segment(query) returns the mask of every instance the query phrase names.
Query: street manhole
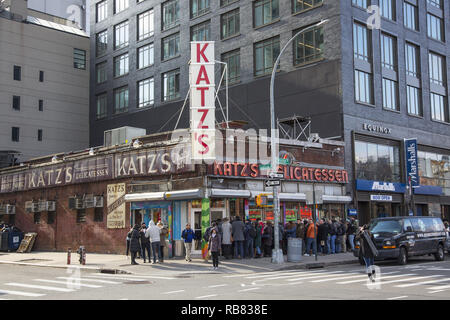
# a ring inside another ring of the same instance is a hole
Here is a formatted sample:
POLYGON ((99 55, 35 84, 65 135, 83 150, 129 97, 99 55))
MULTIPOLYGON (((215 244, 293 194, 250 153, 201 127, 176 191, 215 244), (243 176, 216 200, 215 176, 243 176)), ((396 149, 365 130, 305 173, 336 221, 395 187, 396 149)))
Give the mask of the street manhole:
POLYGON ((126 281, 128 282, 123 282, 123 284, 133 285, 136 284, 152 284, 155 282, 151 281, 126 281))

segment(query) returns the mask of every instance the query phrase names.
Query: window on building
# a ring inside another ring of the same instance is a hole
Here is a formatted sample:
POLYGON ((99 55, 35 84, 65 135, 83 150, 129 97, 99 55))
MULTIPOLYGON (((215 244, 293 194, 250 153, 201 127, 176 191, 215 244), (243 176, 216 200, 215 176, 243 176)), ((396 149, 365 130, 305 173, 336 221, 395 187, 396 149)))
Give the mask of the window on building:
POLYGON ((48 212, 47 213, 47 224, 52 225, 50 224, 54 224, 56 216, 56 212, 54 211, 50 211, 48 212))
POLYGON ((436 40, 444 42, 445 41, 444 32, 444 23, 443 19, 429 13, 427 13, 427 36, 436 40))
POLYGON ((86 70, 86 52, 87 51, 75 48, 74 49, 74 68, 79 69, 86 70))
MULTIPOLYGON (((311 62, 319 60, 323 58, 324 42, 324 36, 323 27, 319 26, 309 31, 302 33, 296 37, 293 44, 294 48, 294 65, 302 65, 311 62)), ((294 34, 298 33, 301 30, 295 30, 294 34)))
POLYGON ((129 0, 114 0, 114 14, 116 14, 127 9, 129 6, 129 0))
POLYGON ((13 96, 13 101, 12 106, 14 110, 20 110, 20 96, 13 96))
POLYGON ((373 85, 372 74, 364 72, 359 70, 355 70, 355 100, 360 103, 369 104, 373 104, 373 85))
POLYGON ((35 212, 34 215, 34 224, 40 224, 41 217, 41 213, 39 212, 35 212))
POLYGON ((43 110, 43 101, 44 100, 40 99, 38 105, 38 109, 41 113, 43 110))
POLYGON ((297 13, 311 9, 315 7, 317 7, 323 4, 323 0, 292 0, 292 11, 293 13, 297 13))
POLYGON ((353 23, 353 31, 354 53, 354 58, 362 60, 368 62, 371 60, 371 34, 367 27, 359 23, 353 23))
POLYGON ((162 30, 166 30, 175 26, 179 23, 179 0, 169 0, 171 1, 164 2, 162 5, 162 30))
POLYGON ((397 110, 399 109, 398 102, 398 84, 397 82, 390 79, 383 78, 382 81, 382 86, 383 104, 383 108, 393 110, 397 110))
POLYGON ((20 128, 18 127, 12 127, 12 141, 15 142, 19 142, 20 136, 20 128))
POLYGON ((105 0, 96 4, 96 22, 100 22, 106 19, 108 15, 108 13, 107 0, 105 0))
POLYGON ((427 0, 427 3, 439 9, 442 9, 443 8, 442 4, 442 0, 427 0))
POLYGON ((417 5, 415 5, 405 0, 403 2, 403 9, 404 23, 405 27, 406 27, 412 30, 419 31, 418 9, 417 5))
POLYGON ((210 22, 209 20, 191 27, 191 41, 206 41, 210 40, 210 22))
POLYGON ((371 143, 355 140, 355 155, 356 177, 357 179, 381 181, 394 182, 400 182, 401 179, 400 174, 400 154, 398 146, 371 143))
POLYGON ((103 216, 104 218, 103 212, 103 208, 101 207, 97 207, 95 208, 94 209, 94 222, 103 222, 103 216))
POLYGON ((77 211, 76 222, 78 223, 82 223, 86 222, 86 209, 78 209, 77 211))
POLYGON ((128 74, 129 70, 129 55, 130 54, 126 53, 121 55, 114 58, 114 77, 118 77, 121 76, 128 74))
POLYGON ((13 79, 17 81, 21 81, 21 67, 19 66, 14 66, 13 71, 14 71, 13 74, 13 79))
POLYGON ((234 3, 240 1, 238 0, 220 0, 220 5, 221 7, 234 3))
POLYGON ((154 32, 154 13, 153 9, 152 9, 138 15, 138 41, 143 40, 152 36, 153 36, 154 32))
POLYGON ((178 69, 168 72, 162 74, 163 92, 162 91, 163 102, 177 99, 180 95, 180 71, 181 70, 178 69))
POLYGON ((406 43, 405 48, 406 73, 408 75, 415 78, 420 78, 420 51, 419 47, 410 43, 406 43))
POLYGON ((418 153, 418 162, 420 181, 420 185, 436 186, 440 186, 443 190, 443 194, 446 196, 450 196, 450 177, 448 173, 448 169, 450 166, 450 155, 436 152, 423 151, 419 150, 418 153))
POLYGON ((43 139, 43 131, 42 129, 38 129, 37 139, 38 141, 42 141, 43 139))
POLYGON ((239 34, 240 30, 240 13, 239 8, 236 9, 228 12, 222 15, 221 16, 221 38, 224 39, 228 38, 235 35, 239 34))
POLYGON ((359 7, 366 9, 367 9, 369 5, 370 7, 370 0, 352 0, 352 4, 359 7))
POLYGON ((430 82, 437 85, 441 86, 445 86, 444 78, 445 66, 445 61, 443 56, 430 52, 429 55, 429 68, 430 82))
POLYGON ((177 33, 162 39, 162 60, 166 60, 177 56, 180 54, 180 37, 179 33, 177 33))
POLYGON ((129 91, 128 86, 126 86, 114 90, 114 114, 122 113, 128 111, 129 99, 129 91))
POLYGON ((96 97, 96 107, 97 105, 96 112, 96 119, 102 119, 107 117, 107 94, 105 93, 103 94, 101 94, 96 97))
POLYGON ((107 81, 107 63, 106 61, 96 65, 96 79, 98 85, 107 81))
POLYGON ((448 103, 446 97, 436 93, 431 92, 430 94, 431 106, 431 117, 432 119, 437 121, 448 122, 448 111, 449 113, 448 107, 448 103))
POLYGON ((154 47, 153 43, 152 43, 139 48, 138 49, 138 69, 140 69, 148 67, 154 64, 154 47))
POLYGON ((105 30, 96 34, 96 56, 98 57, 103 55, 106 54, 107 50, 107 30, 105 30))
POLYGON ((381 51, 381 59, 382 67, 391 70, 397 70, 397 54, 396 39, 393 37, 389 35, 385 34, 381 34, 381 47, 380 45, 381 51))
POLYGON ((44 82, 44 71, 40 71, 39 74, 39 80, 40 82, 44 82))
POLYGON ((226 63, 227 63, 228 73, 228 79, 229 83, 234 83, 240 81, 240 49, 238 49, 222 54, 222 58, 221 60, 226 63))
POLYGON ((272 72, 274 64, 280 52, 280 43, 279 36, 278 36, 254 44, 254 75, 259 76, 269 74, 272 72))
POLYGON ((406 96, 407 101, 408 113, 412 115, 421 116, 423 115, 422 106, 422 97, 420 88, 412 87, 414 86, 407 85, 407 98, 406 96))
POLYGON ((190 0, 190 14, 191 18, 194 18, 209 12, 210 8, 210 0, 190 0))
POLYGON ((396 19, 396 0, 380 0, 380 12, 381 16, 387 19, 395 21, 396 19))
POLYGON ((255 28, 268 24, 279 18, 279 0, 257 0, 253 2, 253 13, 254 19, 253 23, 255 28))
POLYGON ((151 106, 154 104, 154 80, 153 78, 149 78, 138 82, 138 108, 143 108, 151 106))
POLYGON ((124 21, 114 27, 114 49, 120 49, 128 46, 129 44, 129 23, 128 21, 124 21))

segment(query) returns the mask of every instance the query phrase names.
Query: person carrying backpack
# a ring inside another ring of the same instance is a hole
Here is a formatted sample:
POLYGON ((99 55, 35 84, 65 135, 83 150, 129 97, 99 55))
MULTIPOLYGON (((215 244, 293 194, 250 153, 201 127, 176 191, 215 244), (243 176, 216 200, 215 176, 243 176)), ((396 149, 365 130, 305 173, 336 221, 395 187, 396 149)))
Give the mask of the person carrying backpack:
POLYGON ((336 224, 337 235, 336 244, 336 253, 339 253, 344 252, 343 249, 343 243, 344 237, 346 230, 344 225, 341 221, 337 221, 336 224))
POLYGON ((337 228, 336 224, 338 223, 336 221, 333 217, 330 225, 329 225, 330 243, 331 250, 331 254, 335 254, 336 252, 336 244, 337 232, 337 228))
POLYGON ((181 236, 184 240, 186 252, 185 260, 189 262, 191 262, 192 261, 191 257, 192 247, 192 241, 196 239, 195 234, 193 230, 191 228, 190 224, 187 224, 185 229, 182 231, 182 235, 181 236))
POLYGON ((244 232, 245 242, 244 254, 245 258, 253 258, 253 248, 254 240, 256 236, 256 231, 250 219, 246 220, 245 228, 244 232))

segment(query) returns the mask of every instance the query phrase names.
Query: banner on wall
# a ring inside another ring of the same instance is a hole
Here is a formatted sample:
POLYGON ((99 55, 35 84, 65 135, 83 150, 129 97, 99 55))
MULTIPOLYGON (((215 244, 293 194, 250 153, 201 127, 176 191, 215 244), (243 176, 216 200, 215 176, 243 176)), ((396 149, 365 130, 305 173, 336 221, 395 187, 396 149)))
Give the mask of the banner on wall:
POLYGON ((405 139, 404 142, 405 151, 406 171, 406 180, 407 182, 411 181, 411 187, 418 187, 420 184, 419 172, 418 161, 418 156, 417 139, 405 139))
POLYGON ((208 250, 209 250, 208 246, 208 242, 203 239, 203 235, 205 234, 207 229, 210 225, 210 199, 202 199, 202 210, 201 221, 202 241, 202 258, 205 259, 207 258, 208 250))
POLYGON ((126 195, 126 187, 124 183, 119 184, 115 184, 107 185, 107 228, 112 229, 125 228, 126 210, 125 193, 126 195))

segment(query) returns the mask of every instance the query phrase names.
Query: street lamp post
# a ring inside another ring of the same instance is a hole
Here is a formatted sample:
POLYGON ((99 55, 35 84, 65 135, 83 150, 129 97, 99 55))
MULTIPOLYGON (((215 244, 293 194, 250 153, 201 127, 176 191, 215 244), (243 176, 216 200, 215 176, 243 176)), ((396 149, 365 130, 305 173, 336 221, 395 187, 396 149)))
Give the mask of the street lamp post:
MULTIPOLYGON (((276 71, 280 61, 281 56, 285 50, 294 39, 299 35, 328 21, 329 20, 323 20, 316 24, 303 29, 294 35, 286 44, 282 49, 279 54, 274 64, 271 78, 270 87, 270 100, 271 122, 271 168, 272 172, 276 173, 278 166, 278 154, 274 151, 278 149, 275 148, 277 141, 277 137, 275 136, 276 128, 275 120, 274 101, 274 83, 276 71)), ((283 254, 279 247, 279 204, 278 187, 274 185, 273 190, 274 220, 274 251, 272 255, 272 262, 279 264, 285 263, 284 262, 283 254)))

